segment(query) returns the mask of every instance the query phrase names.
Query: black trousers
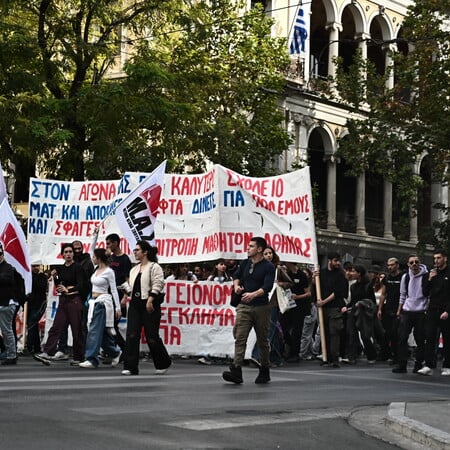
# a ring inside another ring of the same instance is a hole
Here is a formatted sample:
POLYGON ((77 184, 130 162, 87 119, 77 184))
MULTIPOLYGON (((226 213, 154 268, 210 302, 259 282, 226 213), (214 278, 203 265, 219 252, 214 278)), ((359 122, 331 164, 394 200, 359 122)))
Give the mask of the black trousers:
POLYGON ((398 342, 398 361, 400 366, 406 367, 408 359, 408 339, 411 332, 413 330, 413 335, 416 342, 416 355, 415 359, 417 363, 422 363, 424 359, 425 335, 425 312, 418 312, 402 311, 400 319, 398 342))
POLYGON ((425 321, 425 365, 431 368, 435 368, 437 361, 437 352, 439 332, 442 332, 444 344, 443 351, 443 361, 442 368, 450 368, 450 319, 442 320, 439 318, 443 311, 432 309, 428 309, 425 321))
POLYGON ((397 359, 398 337, 399 320, 397 317, 396 312, 387 312, 383 311, 381 322, 385 331, 384 339, 381 346, 381 355, 382 359, 387 359, 392 358, 397 359))
POLYGON ((127 316, 127 326, 124 365, 124 369, 129 370, 133 373, 138 373, 140 346, 141 331, 143 326, 145 335, 151 354, 155 368, 159 370, 166 369, 171 365, 171 359, 163 342, 159 335, 159 331, 161 316, 161 310, 160 305, 154 304, 154 311, 150 314, 146 309, 146 301, 139 299, 132 299, 129 304, 127 316))

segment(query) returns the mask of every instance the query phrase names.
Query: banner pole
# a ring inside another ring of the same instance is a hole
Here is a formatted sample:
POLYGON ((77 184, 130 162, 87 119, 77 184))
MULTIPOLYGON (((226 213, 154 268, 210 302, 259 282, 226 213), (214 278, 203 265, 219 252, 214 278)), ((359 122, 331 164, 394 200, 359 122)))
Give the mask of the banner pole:
POLYGON ((22 334, 23 348, 24 353, 26 349, 27 339, 27 333, 28 329, 27 325, 28 307, 28 301, 24 303, 23 310, 23 319, 22 334))
MULTIPOLYGON (((323 315, 323 306, 317 306, 318 310, 319 329, 321 342, 322 360, 323 362, 327 362, 327 349, 326 344, 325 329, 323 315)), ((318 266, 317 267, 317 274, 315 277, 316 293, 318 299, 322 299, 320 283, 320 278, 318 266)))

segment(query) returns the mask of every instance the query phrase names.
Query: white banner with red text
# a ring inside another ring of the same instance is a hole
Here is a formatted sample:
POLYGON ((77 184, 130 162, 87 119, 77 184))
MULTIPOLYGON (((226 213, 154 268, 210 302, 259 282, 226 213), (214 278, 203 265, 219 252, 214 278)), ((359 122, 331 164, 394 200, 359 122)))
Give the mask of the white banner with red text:
MULTIPOLYGON (((211 170, 203 174, 189 175, 166 174, 158 211, 152 211, 156 218, 154 232, 160 263, 168 263, 204 261, 220 258, 245 259, 248 243, 252 236, 263 236, 283 260, 316 265, 316 243, 309 168, 277 176, 261 178, 246 177, 216 164, 211 170)), ((114 213, 116 206, 125 199, 149 174, 130 174, 125 175, 120 181, 102 181, 70 182, 30 179, 30 197, 28 239, 32 261, 38 261, 44 264, 54 264, 60 262, 60 244, 77 239, 83 241, 85 252, 89 250, 92 232, 99 226, 98 246, 104 246, 104 238, 112 231, 121 234, 114 213)), ((142 218, 128 215, 131 226, 138 226, 142 218)), ((122 247, 129 254, 129 244, 124 241, 122 247)))
MULTIPOLYGON (((202 282, 195 282, 174 280, 166 282, 166 293, 165 300, 161 307, 161 314, 160 335, 170 354, 175 355, 208 355, 218 357, 234 357, 234 347, 233 330, 236 312, 229 304, 232 283, 202 282)), ((52 282, 50 279, 46 316, 44 343, 53 323, 59 299, 52 286, 52 282)), ((248 341, 246 352, 246 358, 250 358, 256 338, 253 330, 248 341)), ((126 337, 126 319, 122 318, 118 326, 124 338, 126 337)), ((141 342, 141 351, 148 352, 144 331, 142 329, 141 342)), ((73 341, 69 332, 69 345, 73 341)))

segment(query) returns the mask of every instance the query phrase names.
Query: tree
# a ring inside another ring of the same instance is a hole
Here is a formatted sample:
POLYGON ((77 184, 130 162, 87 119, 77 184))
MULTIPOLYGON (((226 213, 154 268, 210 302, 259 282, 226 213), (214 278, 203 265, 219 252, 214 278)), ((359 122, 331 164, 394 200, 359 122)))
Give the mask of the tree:
POLYGON ((204 170, 206 161, 224 165, 230 168, 256 176, 269 174, 271 162, 286 149, 289 141, 286 131, 280 126, 284 118, 276 103, 276 97, 270 92, 282 92, 284 84, 283 70, 287 67, 288 59, 285 40, 270 38, 271 21, 266 17, 260 6, 246 12, 241 11, 245 3, 227 0, 192 2, 189 8, 180 8, 170 24, 177 32, 164 33, 149 41, 140 42, 137 54, 127 67, 127 86, 149 105, 143 109, 148 110, 153 102, 152 93, 144 88, 155 72, 147 61, 153 61, 169 75, 163 92, 177 105, 189 105, 188 111, 173 120, 162 131, 158 128, 149 129, 147 138, 153 150, 169 156, 177 172, 188 166, 194 171, 204 170))
POLYGON ((44 0, 39 1, 5 0, 0 2, 0 10, 4 19, 1 24, 3 82, 2 89, 4 111, 11 112, 1 130, 1 155, 16 164, 16 177, 30 175, 28 170, 23 174, 21 166, 34 167, 38 155, 45 171, 52 177, 83 179, 85 175, 85 161, 98 137, 94 134, 102 115, 98 109, 95 123, 91 122, 93 116, 86 115, 87 99, 92 98, 102 83, 112 85, 104 78, 108 68, 113 64, 119 44, 118 32, 124 25, 137 33, 147 32, 149 23, 154 23, 153 16, 169 2, 151 1, 134 2, 129 6, 125 3, 105 0, 60 1, 44 0), (13 43, 17 53, 11 54, 10 48, 13 43), (16 73, 24 75, 16 79, 16 73))
POLYGON ((73 179, 115 177, 127 170, 150 170, 167 157, 170 168, 181 169, 188 163, 192 170, 200 170, 206 158, 256 175, 264 173, 265 164, 287 147, 288 137, 280 125, 282 119, 275 100, 265 89, 281 89, 281 74, 287 58, 283 42, 270 38, 270 22, 260 10, 240 14, 239 6, 228 0, 191 2, 182 0, 119 2, 104 0, 31 0, 0 0, 0 11, 4 20, 0 25, 0 56, 2 64, 0 84, 0 158, 16 164, 16 179, 25 182, 33 175, 36 162, 40 162, 42 171, 52 178, 73 179), (133 54, 126 68, 127 77, 112 80, 108 75, 123 47, 133 54))
MULTIPOLYGON (((419 0, 412 5, 404 22, 402 36, 396 41, 399 46, 410 46, 410 51, 399 51, 391 54, 395 64, 383 75, 377 75, 372 63, 356 57, 352 68, 345 70, 340 61, 336 61, 339 67, 335 83, 340 96, 354 112, 353 118, 348 121, 349 136, 341 142, 339 153, 353 166, 354 174, 367 169, 386 178, 394 184, 401 200, 404 211, 415 204, 417 192, 423 182, 421 178, 412 174, 412 164, 426 152, 433 162, 432 178, 448 184, 450 153, 450 87, 447 80, 450 69, 450 30, 448 26, 450 1, 419 0), (393 69, 395 74, 395 85, 393 89, 386 89, 386 80, 393 69)), ((434 243, 448 246, 448 236, 443 241, 438 235, 434 243)), ((435 226, 448 230, 448 224, 435 224, 435 226)))

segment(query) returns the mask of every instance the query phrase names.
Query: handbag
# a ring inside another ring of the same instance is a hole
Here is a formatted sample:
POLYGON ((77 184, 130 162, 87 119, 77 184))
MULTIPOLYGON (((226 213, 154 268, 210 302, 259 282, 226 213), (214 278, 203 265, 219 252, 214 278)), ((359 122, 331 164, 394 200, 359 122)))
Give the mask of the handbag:
MULTIPOLYGON (((230 304, 232 307, 236 307, 240 304, 242 295, 242 293, 240 294, 236 294, 233 287, 230 298, 230 304)), ((242 273, 244 273, 244 268, 246 267, 247 263, 248 260, 246 260, 241 263, 242 265, 242 273)))
POLYGON ((234 307, 237 307, 241 301, 242 294, 238 294, 234 292, 234 288, 232 292, 231 291, 230 301, 230 305, 234 307))
POLYGON ((155 300, 155 302, 159 305, 160 305, 164 302, 165 298, 165 294, 164 292, 160 292, 157 296, 155 300))
POLYGON ((294 300, 292 304, 292 293, 290 289, 285 289, 277 285, 275 291, 277 296, 278 306, 281 313, 284 313, 290 309, 291 309, 296 306, 296 304, 294 300))

